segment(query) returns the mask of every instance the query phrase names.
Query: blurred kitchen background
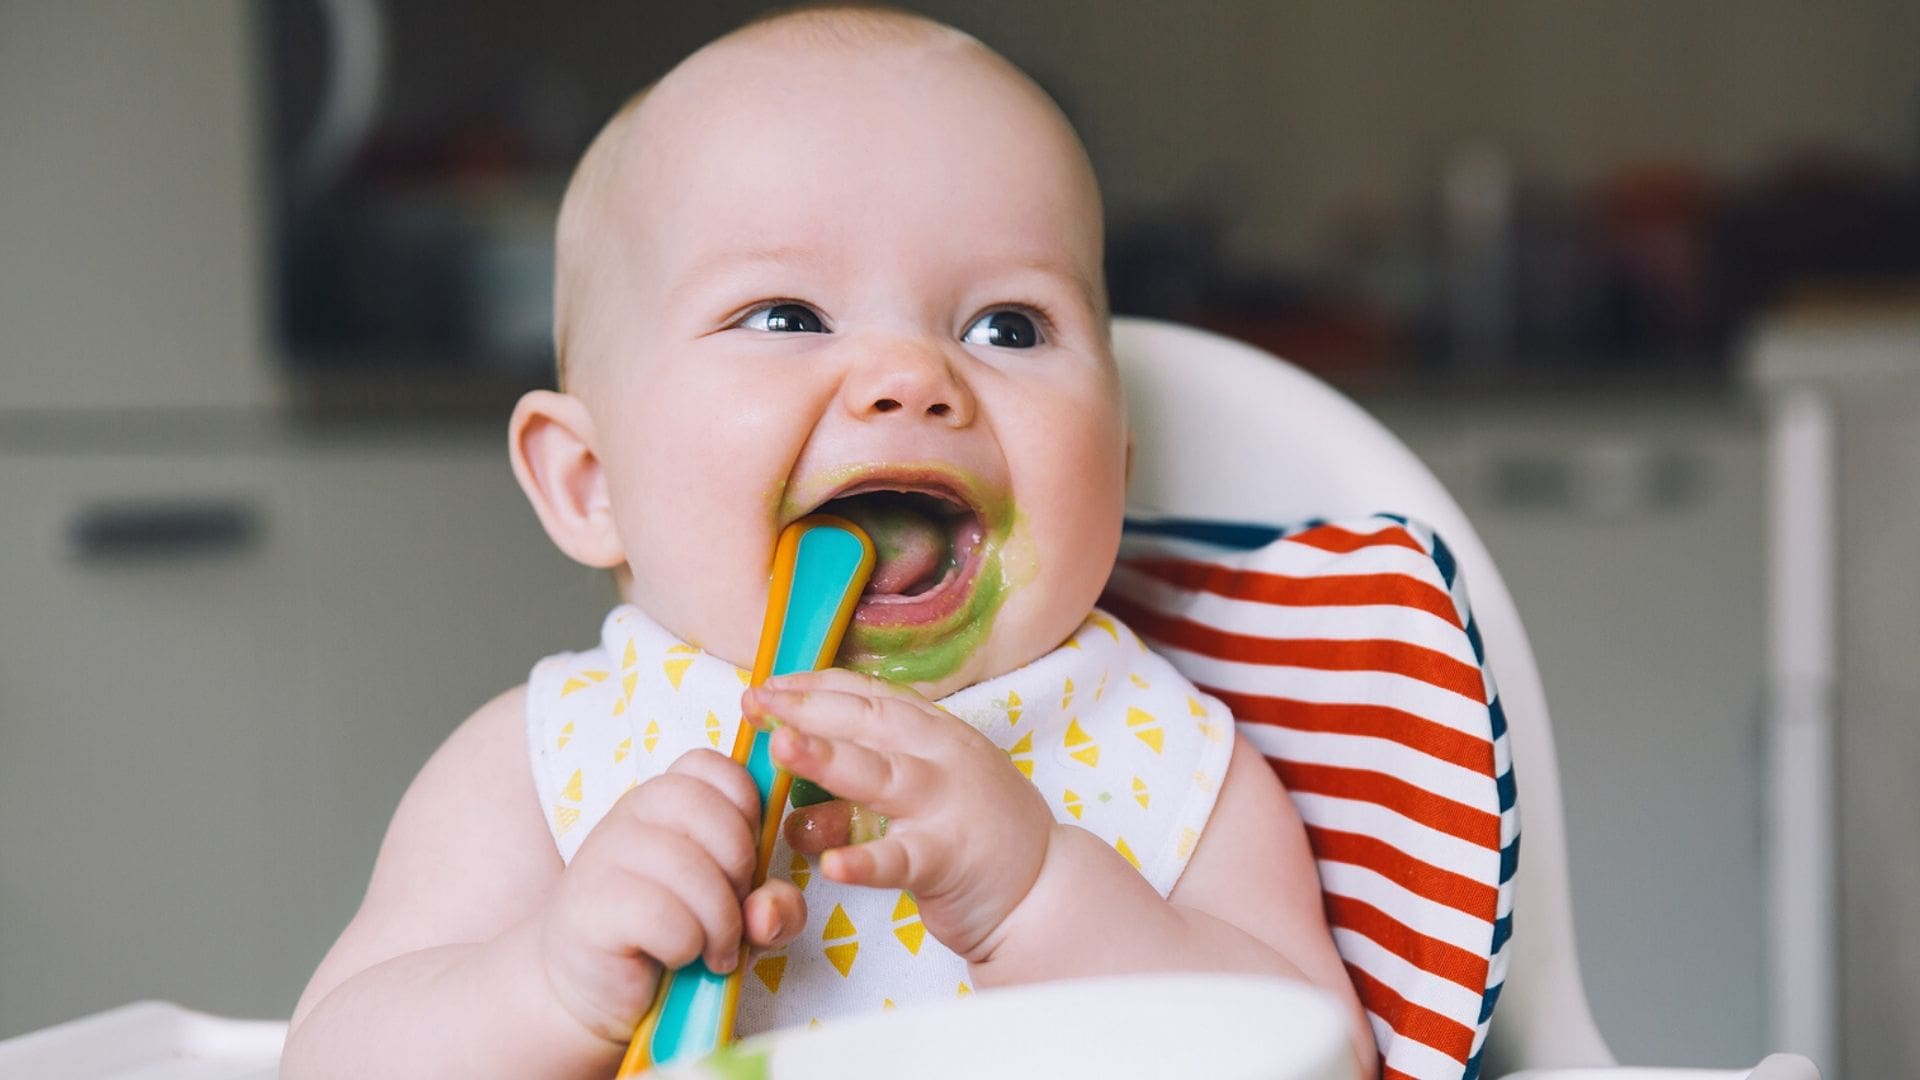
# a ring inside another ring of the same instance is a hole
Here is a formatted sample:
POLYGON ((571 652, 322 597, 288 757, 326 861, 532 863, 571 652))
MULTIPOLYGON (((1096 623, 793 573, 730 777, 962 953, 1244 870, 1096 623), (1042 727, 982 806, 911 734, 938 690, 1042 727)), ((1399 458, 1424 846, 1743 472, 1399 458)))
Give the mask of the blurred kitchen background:
MULTIPOLYGON (((1563 768, 1577 929, 1597 1021, 1625 1062, 1735 1066, 1802 1037, 1807 1007, 1836 1018, 1816 1047, 1829 1076, 1903 1076, 1920 1058, 1914 1026, 1876 1020, 1891 1003, 1920 1001, 1920 663, 1920 7, 1909 0, 1483 3, 928 0, 907 4, 973 32, 1034 74, 1079 125, 1106 188, 1114 308, 1206 326, 1264 346, 1330 379, 1383 417, 1452 487, 1503 568, 1543 669, 1563 768), (1770 924, 1770 864, 1783 878, 1833 882, 1832 939, 1770 924), (1768 762, 1838 777, 1833 823, 1770 793, 1768 762), (1832 866, 1770 863, 1768 843, 1807 823, 1832 866), (1807 964, 1837 972, 1832 1004, 1805 1006, 1807 964), (1812 752, 1780 740, 1780 717, 1808 720, 1812 752), (1824 722, 1837 715, 1832 769, 1819 757, 1824 722)), ((572 161, 623 98, 764 4, 410 0, 0 0, 0 1038, 145 996, 236 1015, 282 1016, 357 900, 393 803, 449 728, 547 653, 588 641, 612 595, 603 579, 553 552, 513 484, 501 437, 513 397, 550 379, 551 218, 572 161)))

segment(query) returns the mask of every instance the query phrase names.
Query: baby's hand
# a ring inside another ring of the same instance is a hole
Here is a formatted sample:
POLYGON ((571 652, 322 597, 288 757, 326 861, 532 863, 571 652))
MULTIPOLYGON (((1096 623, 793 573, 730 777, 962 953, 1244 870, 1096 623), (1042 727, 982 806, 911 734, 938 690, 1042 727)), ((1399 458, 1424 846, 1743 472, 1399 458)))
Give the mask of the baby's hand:
POLYGON ((965 722, 936 707, 912 690, 841 669, 775 678, 743 695, 743 712, 753 723, 777 723, 770 750, 778 764, 827 788, 844 800, 797 810, 787 822, 787 834, 797 851, 822 852, 821 871, 836 882, 912 891, 927 929, 969 963, 986 958, 993 946, 994 932, 1027 894, 1042 870, 1055 820, 1039 793, 1014 767, 1005 752, 965 722), (858 844, 857 814, 849 804, 858 803, 861 812, 885 816, 883 835, 858 844))
POLYGON ((775 879, 747 895, 755 863, 759 797, 751 779, 742 766, 710 750, 696 750, 681 757, 665 772, 623 794, 593 830, 559 880, 543 911, 542 944, 551 991, 562 1006, 589 1031, 624 1046, 653 998, 663 966, 676 969, 700 957, 716 973, 728 972, 737 962, 743 933, 757 947, 780 947, 805 926, 804 900, 791 882, 775 879))

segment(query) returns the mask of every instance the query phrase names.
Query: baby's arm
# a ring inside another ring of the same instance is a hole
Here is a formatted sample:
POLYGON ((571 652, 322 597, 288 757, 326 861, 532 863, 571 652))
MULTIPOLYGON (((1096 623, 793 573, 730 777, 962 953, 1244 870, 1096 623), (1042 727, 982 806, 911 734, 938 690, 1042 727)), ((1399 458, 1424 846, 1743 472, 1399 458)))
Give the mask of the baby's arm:
POLYGON ((524 689, 513 690, 482 707, 431 757, 404 796, 388 829, 362 906, 316 971, 296 1008, 282 1066, 284 1075, 421 1075, 449 1069, 455 1060, 492 1069, 517 1063, 528 1074, 553 1063, 601 1064, 607 1052, 567 1015, 556 1010, 541 970, 535 914, 562 869, 527 775, 523 723, 524 689))
POLYGON ((1056 823, 1041 872, 1024 900, 1001 925, 986 959, 971 966, 978 986, 1006 985, 1079 975, 1152 971, 1203 970, 1274 974, 1303 979, 1340 998, 1352 1017, 1351 1042, 1363 1077, 1377 1074, 1377 1053, 1370 1028, 1328 929, 1316 870, 1297 811, 1256 749, 1238 738, 1218 800, 1190 862, 1166 901, 1112 848, 1084 829, 1056 823))
POLYGON ((822 852, 822 873, 839 882, 913 889, 927 928, 968 961, 976 986, 1008 985, 1087 975, 1166 971, 1223 971, 1274 974, 1310 981, 1346 1003, 1353 1017, 1352 1044, 1363 1075, 1374 1076, 1376 1055, 1370 1031, 1325 922, 1318 880, 1302 824, 1277 780, 1256 751, 1238 739, 1220 794, 1197 849, 1169 898, 1163 899, 1117 851, 1086 830, 1058 822, 1034 788, 983 735, 908 690, 838 670, 778 679, 744 696, 743 709, 758 722, 784 721, 772 740, 772 753, 784 766, 892 819, 882 838, 847 846, 846 804, 825 804, 796 812, 787 831, 796 848, 822 852))
MULTIPOLYGON (((742 927, 741 896, 753 856, 748 814, 757 811, 757 798, 743 769, 710 752, 688 756, 617 802, 564 870, 530 781, 524 731, 524 690, 514 690, 485 705, 434 754, 401 801, 379 855, 363 905, 312 978, 295 1012, 282 1066, 283 1076, 608 1076, 617 1065, 635 1020, 651 996, 661 961, 677 967, 702 954, 718 970, 734 963, 742 927)), ((745 919, 753 939, 766 945, 804 925, 797 893, 777 884, 750 897, 745 919)))

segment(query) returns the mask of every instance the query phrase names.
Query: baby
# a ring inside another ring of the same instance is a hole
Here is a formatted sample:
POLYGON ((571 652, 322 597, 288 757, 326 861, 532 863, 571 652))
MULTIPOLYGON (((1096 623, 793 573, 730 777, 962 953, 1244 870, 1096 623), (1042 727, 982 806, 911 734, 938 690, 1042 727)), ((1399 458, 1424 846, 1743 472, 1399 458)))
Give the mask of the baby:
POLYGON ((899 12, 829 7, 765 18, 698 51, 612 119, 583 158, 559 214, 556 331, 564 391, 528 393, 510 422, 513 469, 549 535, 575 561, 614 570, 621 598, 595 650, 550 658, 463 724, 425 766, 398 807, 361 908, 316 972, 296 1010, 283 1066, 287 1075, 609 1076, 664 971, 696 960, 730 971, 744 940, 756 949, 741 1001, 741 1033, 1031 981, 1176 969, 1269 973, 1311 981, 1350 1004, 1356 1061, 1373 1075, 1373 1043, 1326 925, 1304 828, 1260 755, 1232 737, 1231 717, 1094 606, 1117 555, 1130 446, 1108 333, 1099 191, 1081 144, 1053 102, 1006 61, 963 33, 899 12), (741 690, 757 641, 775 540, 789 522, 821 508, 859 521, 876 536, 881 557, 835 669, 741 690), (768 882, 749 892, 758 804, 748 773, 720 754, 740 717, 773 731, 774 760, 842 797, 792 812, 768 882))

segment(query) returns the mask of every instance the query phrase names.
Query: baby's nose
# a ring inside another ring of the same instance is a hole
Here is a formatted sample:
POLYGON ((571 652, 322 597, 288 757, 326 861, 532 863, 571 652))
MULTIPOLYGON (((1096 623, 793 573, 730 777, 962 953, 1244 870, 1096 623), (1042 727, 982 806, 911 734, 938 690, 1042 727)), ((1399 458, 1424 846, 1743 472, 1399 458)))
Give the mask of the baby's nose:
POLYGON ((970 424, 976 404, 964 381, 954 369, 949 359, 937 350, 919 345, 877 350, 870 359, 851 373, 842 398, 848 409, 859 419, 873 420, 888 416, 898 419, 925 418, 957 428, 970 424))

